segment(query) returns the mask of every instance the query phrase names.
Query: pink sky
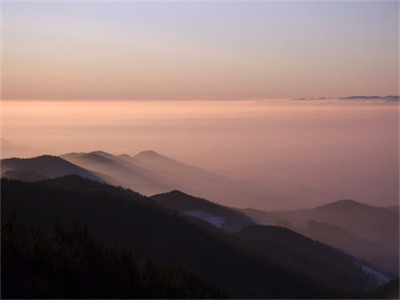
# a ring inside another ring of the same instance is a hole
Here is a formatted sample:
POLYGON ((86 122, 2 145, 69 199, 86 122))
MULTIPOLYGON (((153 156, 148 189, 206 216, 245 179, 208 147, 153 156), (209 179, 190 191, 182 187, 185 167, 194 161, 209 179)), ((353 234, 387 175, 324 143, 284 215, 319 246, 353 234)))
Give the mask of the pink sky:
POLYGON ((74 2, 4 2, 2 15, 3 99, 95 99, 170 99, 207 97, 237 99, 369 95, 398 95, 398 1, 324 2, 266 2, 196 3, 74 2))
POLYGON ((398 102, 378 100, 363 101, 355 100, 320 100, 302 101, 278 99, 274 100, 242 101, 81 101, 3 101, 2 137, 12 142, 42 148, 53 149, 54 153, 59 153, 102 150, 117 154, 126 153, 132 155, 144 150, 153 150, 181 161, 208 169, 230 177, 253 181, 266 186, 276 194, 291 194, 307 198, 310 203, 324 203, 344 198, 349 198, 363 202, 379 204, 395 204, 398 200, 398 157, 399 117, 398 102))

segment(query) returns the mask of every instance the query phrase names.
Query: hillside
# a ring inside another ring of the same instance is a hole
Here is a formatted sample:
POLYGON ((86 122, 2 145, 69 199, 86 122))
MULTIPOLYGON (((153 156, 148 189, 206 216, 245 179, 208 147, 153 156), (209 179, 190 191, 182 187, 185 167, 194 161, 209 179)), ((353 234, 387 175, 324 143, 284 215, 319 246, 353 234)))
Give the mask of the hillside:
POLYGON ((83 224, 76 221, 67 229, 63 228, 62 223, 57 219, 53 225, 49 234, 43 232, 42 228, 32 223, 27 224, 18 222, 14 214, 2 223, 2 298, 73 299, 111 299, 176 298, 226 298, 230 296, 206 281, 183 269, 169 267, 153 262, 149 256, 139 262, 128 249, 119 248, 115 246, 106 247, 103 242, 95 239, 90 234, 90 228, 83 224))
POLYGON ((256 222, 239 212, 234 210, 201 198, 191 196, 177 190, 162 194, 152 196, 151 198, 161 205, 172 210, 182 214, 195 217, 207 222, 227 232, 232 232, 240 230, 244 227, 257 224, 256 222))
POLYGON ((399 216, 397 212, 386 208, 372 206, 349 200, 341 200, 329 204, 306 210, 271 212, 264 212, 252 209, 240 210, 247 215, 255 219, 277 225, 284 226, 309 237, 323 242, 343 250, 370 263, 390 272, 394 275, 398 275, 399 251, 399 216))
POLYGON ((279 200, 279 197, 272 197, 266 193, 265 188, 245 182, 236 181, 190 165, 185 164, 153 151, 144 151, 132 157, 126 154, 120 155, 114 155, 100 151, 86 153, 70 153, 60 156, 67 160, 86 169, 103 174, 107 174, 109 178, 101 177, 107 182, 137 191, 148 196, 168 192, 172 190, 179 190, 183 192, 213 201, 224 205, 233 206, 241 205, 243 199, 246 199, 246 204, 254 206, 265 205, 269 202, 272 204, 279 200))
POLYGON ((288 229, 276 226, 249 226, 234 234, 240 240, 242 245, 253 251, 297 272, 322 283, 329 282, 333 285, 345 290, 353 288, 359 283, 357 280, 354 265, 360 264, 362 269, 367 268, 371 268, 374 272, 365 272, 376 278, 380 285, 388 283, 390 278, 362 262, 356 261, 353 257, 342 252, 334 248, 313 240, 288 229))
POLYGON ((1 159, 1 167, 2 177, 3 177, 28 181, 37 181, 49 178, 54 178, 66 175, 75 174, 92 180, 103 181, 102 179, 93 173, 83 168, 73 164, 57 156, 44 155, 33 158, 28 158, 24 159, 18 158, 1 159))
MULTIPOLYGON (((111 187, 104 188, 104 184, 73 176, 68 176, 61 179, 49 180, 45 182, 27 183, 2 179, 2 218, 6 219, 14 210, 21 222, 35 222, 48 232, 58 215, 64 224, 68 224, 77 219, 87 224, 96 239, 104 240, 108 246, 113 244, 130 249, 138 259, 142 259, 149 254, 155 261, 182 268, 188 269, 195 274, 240 297, 259 298, 310 298, 349 297, 349 295, 328 287, 286 268, 264 257, 259 257, 223 241, 192 224, 188 223, 185 218, 170 213, 150 199, 130 191, 111 187), (72 190, 71 185, 90 186, 90 189, 72 190), (102 187, 96 191, 96 186, 102 187)), ((358 273, 357 280, 366 291, 372 287, 370 277, 358 273)))
POLYGON ((102 151, 94 151, 96 152, 84 153, 70 153, 61 156, 62 158, 82 167, 102 174, 106 174, 107 178, 103 177, 108 182, 114 185, 119 185, 126 188, 130 188, 141 193, 149 195, 173 188, 169 181, 157 174, 155 174, 146 169, 131 162, 124 156, 119 157, 102 151))

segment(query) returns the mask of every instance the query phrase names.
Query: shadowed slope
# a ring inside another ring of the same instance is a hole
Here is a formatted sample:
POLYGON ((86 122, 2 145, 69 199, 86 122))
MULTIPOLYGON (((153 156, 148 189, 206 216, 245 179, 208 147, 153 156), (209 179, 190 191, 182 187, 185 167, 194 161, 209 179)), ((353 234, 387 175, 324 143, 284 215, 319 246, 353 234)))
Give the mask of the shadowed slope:
MULTIPOLYGON (((265 188, 248 183, 236 181, 193 166, 188 165, 152 151, 144 151, 133 157, 126 154, 117 156, 100 151, 88 153, 71 153, 60 156, 73 163, 90 170, 109 175, 112 179, 104 179, 111 183, 132 189, 146 195, 151 195, 168 192, 172 190, 179 190, 189 194, 197 196, 230 206, 240 205, 245 198, 247 204, 256 206, 267 203, 273 198, 265 194, 265 188)), ((275 197, 274 200, 278 201, 279 199, 275 197)))
MULTIPOLYGON (((349 290, 361 283, 358 289, 362 288, 362 283, 358 279, 361 268, 365 263, 358 261, 351 256, 321 243, 284 228, 275 226, 256 226, 255 222, 234 210, 211 202, 204 199, 194 197, 178 191, 173 191, 168 193, 152 196, 158 203, 168 208, 186 215, 193 216, 228 232, 236 232, 232 235, 237 238, 236 242, 242 247, 267 258, 295 272, 309 277, 316 281, 338 287, 344 290, 349 290)), ((381 284, 387 283, 390 279, 377 271, 375 279, 371 278, 369 289, 378 287, 377 281, 381 284)))
POLYGON ((398 274, 399 252, 399 216, 398 212, 386 208, 370 206, 350 200, 341 200, 312 209, 306 210, 271 212, 264 212, 252 209, 240 210, 247 215, 258 220, 278 225, 285 226, 314 239, 316 239, 345 251, 355 256, 363 259, 394 274, 398 274))
POLYGON ((105 241, 109 244, 116 243, 120 246, 130 248, 139 259, 148 254, 157 261, 189 269, 199 276, 203 277, 241 297, 258 298, 327 298, 350 297, 332 289, 324 287, 310 279, 299 275, 268 260, 257 258, 210 235, 187 222, 185 219, 170 213, 155 204, 153 200, 118 188, 109 187, 107 192, 103 186, 82 178, 80 184, 76 176, 63 178, 51 181, 32 183, 26 183, 9 180, 2 180, 2 218, 6 219, 14 209, 20 221, 27 222, 36 222, 47 231, 58 215, 67 224, 76 219, 86 223, 95 237, 105 241), (72 190, 72 184, 77 184, 81 187, 90 186, 87 190, 72 190), (95 185, 102 187, 97 191, 95 185))
MULTIPOLYGON (((362 288, 362 282, 357 280, 358 272, 364 268, 363 266, 370 267, 352 257, 334 248, 313 240, 288 229, 276 226, 249 226, 234 234, 239 238, 244 246, 261 255, 265 256, 274 261, 301 274, 308 276, 314 280, 321 282, 328 282, 333 286, 346 290, 353 288, 361 283, 357 288, 362 288)), ((373 270, 376 272, 371 275, 376 279, 371 279, 369 288, 373 289, 378 287, 377 281, 381 285, 390 281, 390 278, 381 273, 377 270, 373 270)), ((366 276, 370 276, 368 272, 365 272, 366 276)))
POLYGON ((168 208, 186 215, 193 216, 203 220, 211 224, 228 232, 232 232, 237 231, 246 226, 257 224, 248 217, 241 213, 232 209, 219 205, 203 199, 191 196, 176 190, 171 192, 152 196, 151 198, 157 201, 161 205, 168 208))
POLYGON ((366 299, 400 299, 399 294, 400 296, 399 289, 399 278, 396 278, 390 282, 375 291, 370 293, 365 296, 366 299))
POLYGON ((69 229, 64 229, 61 220, 56 220, 49 234, 33 223, 25 224, 17 221, 17 217, 13 213, 7 220, 3 220, 1 229, 2 241, 1 247, 2 263, 2 298, 7 299, 142 299, 153 298, 164 299, 168 298, 179 299, 232 298, 228 294, 206 281, 181 268, 172 268, 161 264, 157 264, 148 257, 141 262, 137 260, 128 249, 114 246, 106 247, 103 242, 91 237, 90 230, 87 225, 76 221, 69 229))
POLYGON ((88 169, 105 174, 112 178, 110 183, 128 188, 130 188, 147 195, 159 192, 172 187, 169 181, 157 174, 153 173, 146 169, 140 166, 135 164, 129 159, 123 156, 116 156, 100 151, 94 151, 96 152, 84 153, 71 153, 60 156, 75 164, 76 164, 88 169))
POLYGON ((101 178, 87 170, 71 163, 59 157, 55 156, 45 155, 27 159, 15 158, 5 159, 1 160, 1 168, 2 176, 9 178, 21 179, 22 180, 35 181, 42 180, 45 178, 54 178, 66 175, 75 174, 92 180, 103 181, 101 178))

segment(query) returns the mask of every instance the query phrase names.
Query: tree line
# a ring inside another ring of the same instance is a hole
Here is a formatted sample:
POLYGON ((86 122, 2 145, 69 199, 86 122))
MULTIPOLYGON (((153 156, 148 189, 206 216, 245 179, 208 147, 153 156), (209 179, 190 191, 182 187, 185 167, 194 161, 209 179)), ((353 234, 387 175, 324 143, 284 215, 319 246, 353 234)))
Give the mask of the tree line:
POLYGON ((1 248, 2 264, 2 298, 53 298, 76 298, 188 298, 232 298, 227 293, 211 283, 182 268, 172 267, 153 261, 149 255, 142 261, 137 261, 130 250, 115 246, 108 247, 102 242, 91 237, 87 225, 76 220, 67 229, 63 226, 61 220, 57 218, 48 233, 44 232, 41 227, 33 223, 26 223, 18 222, 14 212, 8 219, 2 222, 1 230, 2 240, 1 248))

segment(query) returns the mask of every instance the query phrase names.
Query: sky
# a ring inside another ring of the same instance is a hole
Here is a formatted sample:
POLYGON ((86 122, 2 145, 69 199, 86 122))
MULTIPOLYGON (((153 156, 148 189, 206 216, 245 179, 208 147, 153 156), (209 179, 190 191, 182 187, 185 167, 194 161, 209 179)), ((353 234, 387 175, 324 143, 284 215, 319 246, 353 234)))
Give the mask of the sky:
POLYGON ((399 51, 399 5, 398 1, 272 2, 107 2, 46 2, 5 0, 2 4, 2 66, 1 137, 12 144, 30 146, 15 148, 33 153, 62 153, 101 150, 113 153, 134 155, 140 151, 152 150, 186 163, 204 168, 225 176, 257 183, 275 195, 284 195, 303 200, 291 207, 313 206, 345 198, 376 205, 394 205, 399 201, 399 102, 380 99, 370 100, 344 100, 337 97, 399 95, 398 59, 399 51), (314 98, 334 98, 322 100, 292 100, 314 98))
MULTIPOLYGON (((208 100, 174 101, 170 100, 114 101, 40 101, 32 100, 3 102, 3 116, 2 137, 12 143, 38 148, 34 155, 46 153, 55 154, 101 150, 109 153, 135 155, 141 151, 152 150, 187 164, 197 166, 229 178, 256 183, 271 195, 289 197, 290 209, 316 206, 342 199, 350 199, 378 206, 395 205, 399 200, 399 101, 375 100, 306 100, 276 99, 272 100, 248 100, 244 101, 208 100)), ((20 156, 18 150, 6 153, 6 157, 20 156)), ((266 208, 260 203, 259 208, 266 208)))
POLYGON ((5 1, 2 6, 3 27, 2 48, 3 59, 2 99, 94 100, 151 99, 237 99, 367 95, 398 95, 398 21, 399 5, 398 1, 362 2, 226 2, 186 3, 84 2, 31 2, 5 1))

